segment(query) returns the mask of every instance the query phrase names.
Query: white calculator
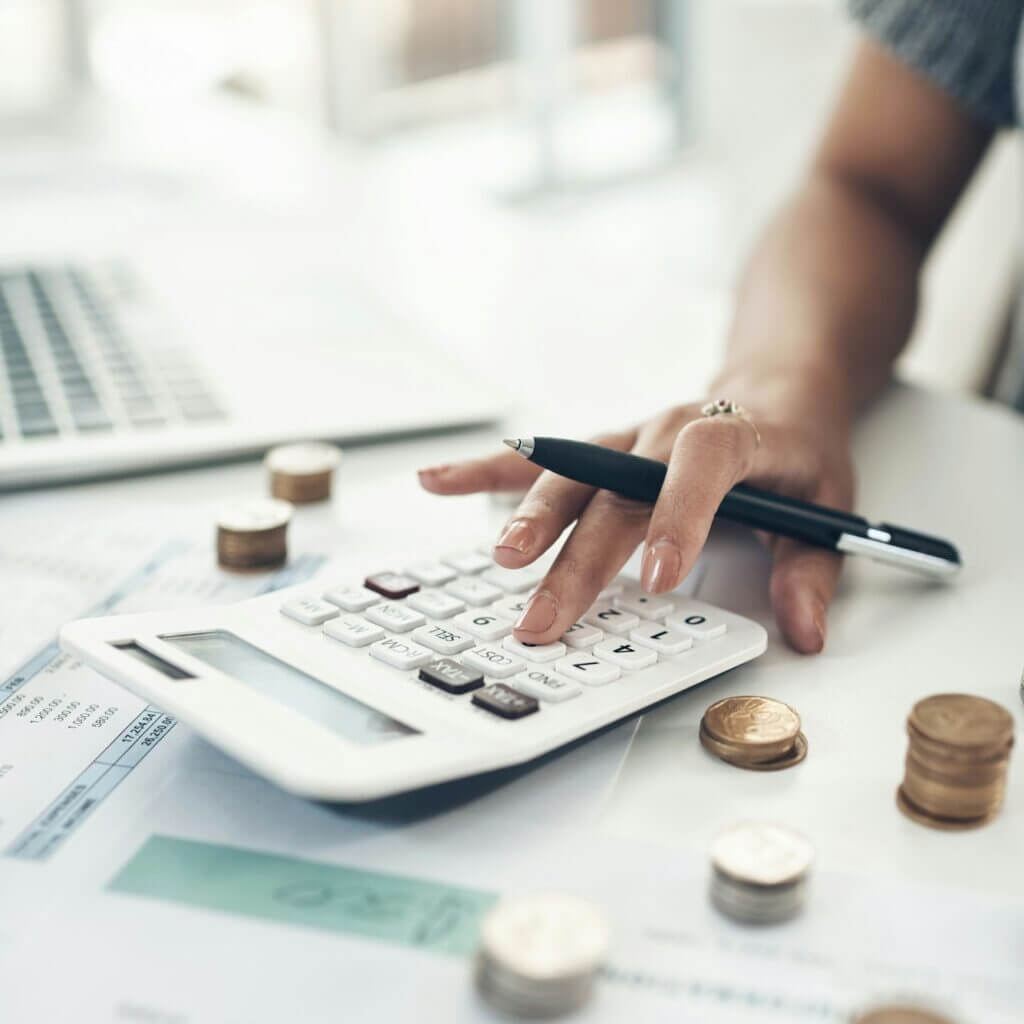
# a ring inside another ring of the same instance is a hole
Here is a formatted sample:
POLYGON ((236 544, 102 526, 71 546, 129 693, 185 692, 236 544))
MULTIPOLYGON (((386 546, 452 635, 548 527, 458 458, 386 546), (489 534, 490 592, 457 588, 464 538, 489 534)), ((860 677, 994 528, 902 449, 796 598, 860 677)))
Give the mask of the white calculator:
POLYGON ((540 569, 504 570, 482 550, 471 549, 392 571, 305 584, 232 605, 80 620, 60 632, 63 649, 177 718, 251 769, 301 796, 326 800, 363 801, 528 761, 760 655, 766 648, 766 630, 749 619, 679 594, 649 596, 632 579, 621 577, 603 591, 595 605, 555 643, 533 647, 515 641, 512 626, 541 575, 540 569))

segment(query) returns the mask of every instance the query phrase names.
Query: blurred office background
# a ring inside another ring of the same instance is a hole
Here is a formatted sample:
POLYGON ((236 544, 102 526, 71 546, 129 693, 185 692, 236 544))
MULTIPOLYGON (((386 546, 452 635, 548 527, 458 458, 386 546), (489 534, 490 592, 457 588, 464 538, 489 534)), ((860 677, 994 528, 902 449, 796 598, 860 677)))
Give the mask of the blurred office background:
MULTIPOLYGON (((839 0, 1 0, 0 5, 0 210, 6 215, 2 258, 92 255, 97 246, 118 255, 164 256, 181 267, 198 248, 218 253, 216 272, 242 284, 255 264, 283 258, 295 272, 352 274, 467 360, 493 365, 495 346, 514 346, 567 374, 587 355, 666 366, 661 401, 699 393, 720 352, 737 268, 759 226, 800 174, 857 38, 839 0)), ((1004 139, 992 155, 929 267, 925 310, 904 369, 909 377, 943 389, 983 391, 1002 337, 1017 275, 1017 146, 1004 139)))

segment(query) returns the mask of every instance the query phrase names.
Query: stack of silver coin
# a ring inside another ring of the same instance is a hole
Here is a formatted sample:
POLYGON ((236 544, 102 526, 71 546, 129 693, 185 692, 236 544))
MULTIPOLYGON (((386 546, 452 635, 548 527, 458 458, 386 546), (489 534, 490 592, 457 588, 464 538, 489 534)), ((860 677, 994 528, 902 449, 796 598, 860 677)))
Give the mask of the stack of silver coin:
POLYGON ((475 980, 479 992, 493 1007, 513 1016, 537 1018, 559 1016, 583 1006, 592 994, 598 970, 604 962, 610 942, 610 929, 603 912, 576 897, 552 891, 503 898, 484 919, 475 964, 475 980))
POLYGON ((726 916, 745 923, 766 924, 782 922, 797 915, 805 903, 810 869, 814 858, 814 849, 802 835, 786 827, 770 823, 750 822, 731 827, 716 838, 711 849, 712 870, 710 896, 713 905, 726 916))

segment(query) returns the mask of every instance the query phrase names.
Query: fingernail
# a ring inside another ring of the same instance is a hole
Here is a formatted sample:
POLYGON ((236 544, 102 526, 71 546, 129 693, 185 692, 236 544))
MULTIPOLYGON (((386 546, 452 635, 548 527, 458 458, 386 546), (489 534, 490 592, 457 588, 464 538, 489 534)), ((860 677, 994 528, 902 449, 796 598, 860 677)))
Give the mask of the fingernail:
POLYGON ((825 608, 822 602, 817 602, 813 616, 813 625, 818 637, 818 651, 822 650, 825 644, 826 634, 826 627, 825 608))
POLYGON ((516 629, 528 632, 539 633, 543 632, 551 626, 555 620, 558 609, 557 601, 548 591, 538 591, 529 600, 523 612, 515 624, 516 629))
POLYGON ((650 593, 659 593, 673 588, 678 582, 682 563, 680 551, 676 544, 664 538, 647 547, 643 556, 641 584, 644 590, 650 593))
POLYGON ((516 519, 506 525, 496 543, 495 548, 509 548, 521 553, 526 553, 532 545, 534 537, 532 528, 526 520, 516 519))
POLYGON ((442 464, 423 468, 418 471, 418 475, 421 477, 438 475, 446 471, 451 467, 447 464, 442 464))

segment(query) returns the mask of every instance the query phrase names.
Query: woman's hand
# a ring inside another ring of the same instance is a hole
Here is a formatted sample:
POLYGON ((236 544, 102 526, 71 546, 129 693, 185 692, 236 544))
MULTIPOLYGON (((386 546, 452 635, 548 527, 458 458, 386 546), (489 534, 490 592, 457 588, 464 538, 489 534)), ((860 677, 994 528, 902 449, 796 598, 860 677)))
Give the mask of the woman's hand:
MULTIPOLYGON (((494 549, 495 561, 508 568, 525 567, 550 547, 573 521, 576 525, 515 626, 516 639, 538 645, 556 640, 588 608, 643 540, 642 585, 651 594, 673 590, 691 569, 705 542, 716 510, 726 492, 740 480, 806 500, 848 509, 853 497, 853 478, 844 424, 830 422, 819 398, 809 395, 806 402, 788 400, 775 408, 744 401, 762 439, 750 424, 738 416, 702 417, 699 403, 675 407, 633 429, 596 438, 597 443, 668 462, 664 485, 654 508, 546 472, 512 452, 420 471, 421 484, 431 492, 448 495, 530 488, 519 507, 501 533, 494 549)), ((799 652, 815 653, 824 646, 826 610, 836 585, 842 559, 835 554, 778 536, 767 539, 773 554, 771 596, 778 624, 787 641, 799 652)))

